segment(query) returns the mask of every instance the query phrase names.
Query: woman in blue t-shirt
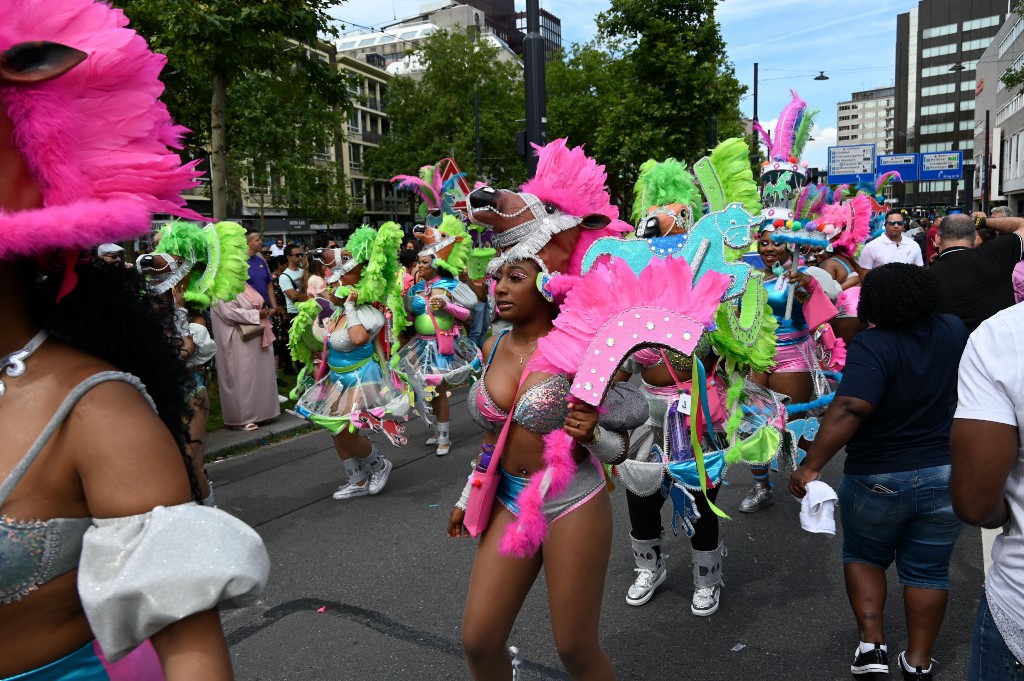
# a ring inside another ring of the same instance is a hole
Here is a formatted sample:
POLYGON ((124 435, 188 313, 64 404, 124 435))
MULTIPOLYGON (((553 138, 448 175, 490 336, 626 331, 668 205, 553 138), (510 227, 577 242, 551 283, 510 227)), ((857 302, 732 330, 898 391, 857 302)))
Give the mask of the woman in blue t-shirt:
POLYGON ((858 315, 861 321, 874 326, 856 336, 850 344, 844 376, 804 462, 791 476, 790 491, 799 498, 807 495, 807 486, 841 448, 846 447, 844 474, 838 494, 843 532, 843 562, 848 595, 858 624, 860 641, 851 670, 855 674, 888 674, 888 658, 882 626, 886 589, 886 569, 895 560, 907 610, 908 648, 898 656, 904 679, 931 679, 931 649, 941 627, 947 601, 949 560, 962 526, 953 511, 949 494, 950 462, 949 441, 959 360, 967 340, 966 328, 957 316, 935 313, 940 301, 935 274, 914 265, 891 263, 870 271, 862 287, 858 315))

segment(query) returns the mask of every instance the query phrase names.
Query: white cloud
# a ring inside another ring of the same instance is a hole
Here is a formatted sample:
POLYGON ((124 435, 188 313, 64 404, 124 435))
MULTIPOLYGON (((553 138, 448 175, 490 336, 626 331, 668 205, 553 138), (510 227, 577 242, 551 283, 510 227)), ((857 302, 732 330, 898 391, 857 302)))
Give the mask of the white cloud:
POLYGON ((836 146, 837 140, 837 128, 833 127, 827 127, 823 128, 816 124, 812 129, 811 135, 814 139, 807 144, 802 160, 807 161, 810 167, 815 167, 823 169, 827 169, 827 148, 831 146, 836 146))

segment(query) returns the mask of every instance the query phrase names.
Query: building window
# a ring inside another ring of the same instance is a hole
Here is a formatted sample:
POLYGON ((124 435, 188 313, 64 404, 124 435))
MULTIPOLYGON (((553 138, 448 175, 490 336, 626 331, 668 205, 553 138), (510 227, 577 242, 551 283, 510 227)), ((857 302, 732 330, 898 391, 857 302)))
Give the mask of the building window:
MULTIPOLYGON (((950 69, 954 64, 950 63, 926 68, 922 69, 922 78, 943 76, 951 73, 950 69)), ((973 60, 971 61, 965 61, 961 62, 964 67, 962 72, 973 71, 976 69, 977 64, 977 60, 973 60)))
POLYGON ((1002 21, 1002 15, 993 15, 988 17, 976 19, 964 22, 963 27, 963 31, 967 31, 1001 25, 1002 21))
POLYGON ((1011 116, 1021 110, 1024 100, 1024 92, 1017 95, 1012 99, 997 110, 995 116, 995 124, 998 125, 1005 121, 1011 116))
POLYGON ((927 58, 944 55, 953 54, 957 53, 957 44, 954 43, 949 44, 926 48, 922 51, 921 58, 927 58))
POLYGON ((945 25, 936 27, 932 27, 924 30, 922 35, 923 39, 938 37, 947 35, 951 35, 957 32, 959 24, 955 23, 945 25))
POLYGON ((945 103, 943 104, 932 105, 921 107, 920 112, 920 116, 925 116, 952 113, 954 110, 954 103, 945 103))
POLYGON ((353 171, 359 171, 361 168, 361 146, 356 144, 349 144, 349 169, 353 171))
POLYGON ((921 96, 924 97, 948 94, 955 91, 955 84, 950 83, 940 85, 921 88, 921 96))
POLYGON ((924 125, 920 126, 920 134, 922 135, 952 132, 954 123, 950 122, 943 123, 924 125))
POLYGON ((961 48, 965 51, 984 49, 992 42, 993 37, 988 37, 964 42, 961 48))
POLYGON ((1005 52, 1009 49, 1012 44, 1024 31, 1024 18, 1019 17, 1011 29, 1001 40, 999 44, 998 54, 1001 58, 1005 52))
POLYGON ((351 179, 351 196, 353 204, 366 205, 365 189, 363 180, 357 179, 351 179))

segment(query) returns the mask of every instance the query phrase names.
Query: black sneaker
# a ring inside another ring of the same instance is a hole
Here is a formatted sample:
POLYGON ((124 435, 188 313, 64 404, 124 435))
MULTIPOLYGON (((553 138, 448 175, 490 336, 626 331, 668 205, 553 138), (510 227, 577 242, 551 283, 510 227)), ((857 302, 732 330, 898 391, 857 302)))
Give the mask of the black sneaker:
POLYGON ((889 667, 887 651, 883 650, 880 643, 875 643, 875 648, 867 652, 861 652, 859 645, 855 651, 855 659, 851 667, 851 673, 856 677, 862 679, 874 679, 889 676, 889 667))
POLYGON ((915 667, 915 671, 907 671, 907 666, 911 666, 906 661, 905 654, 905 650, 898 655, 898 662, 904 681, 929 681, 933 678, 934 664, 934 660, 930 660, 930 665, 928 669, 924 670, 919 666, 915 667))

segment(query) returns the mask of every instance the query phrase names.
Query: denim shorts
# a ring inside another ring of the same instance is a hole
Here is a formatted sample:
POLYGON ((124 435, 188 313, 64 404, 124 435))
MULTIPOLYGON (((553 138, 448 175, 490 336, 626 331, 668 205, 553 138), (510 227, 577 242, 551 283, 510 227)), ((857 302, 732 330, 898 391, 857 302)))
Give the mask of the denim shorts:
POLYGON ((905 586, 946 590, 949 584, 949 562, 957 539, 963 527, 953 510, 949 494, 950 464, 917 470, 867 475, 844 474, 838 494, 843 532, 843 563, 864 563, 885 570, 895 560, 900 583, 905 586))
POLYGON ((994 621, 987 599, 987 595, 983 592, 981 598, 972 637, 972 644, 968 668, 968 681, 1024 681, 1024 665, 1014 657, 994 621))

